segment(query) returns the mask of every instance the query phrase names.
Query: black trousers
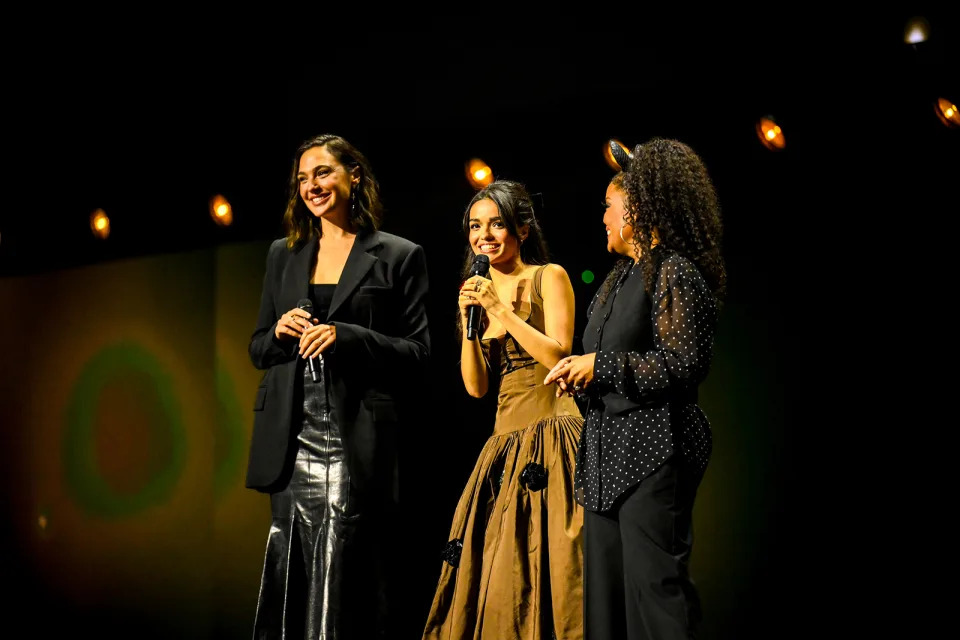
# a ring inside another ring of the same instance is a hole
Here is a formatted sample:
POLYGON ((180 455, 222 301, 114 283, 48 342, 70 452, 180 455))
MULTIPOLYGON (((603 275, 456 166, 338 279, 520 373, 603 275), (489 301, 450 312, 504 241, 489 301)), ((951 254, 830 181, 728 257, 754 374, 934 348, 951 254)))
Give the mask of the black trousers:
POLYGON ((693 472, 681 458, 674 456, 655 472, 626 492, 608 512, 584 511, 584 640, 675 640, 693 638, 701 616, 698 594, 687 573, 693 540, 692 510, 700 475, 693 472))

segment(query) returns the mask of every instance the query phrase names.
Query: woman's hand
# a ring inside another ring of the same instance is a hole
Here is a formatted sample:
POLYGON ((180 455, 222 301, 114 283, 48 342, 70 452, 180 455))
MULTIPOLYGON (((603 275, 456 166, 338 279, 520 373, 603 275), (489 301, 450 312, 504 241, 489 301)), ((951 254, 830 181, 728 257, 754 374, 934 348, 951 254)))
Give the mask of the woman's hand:
POLYGON ((470 292, 476 293, 475 286, 468 286, 465 281, 461 286, 458 295, 458 302, 461 320, 461 325, 466 328, 468 319, 469 309, 472 306, 481 306, 479 301, 471 295, 467 295, 466 288, 469 288, 470 292))
POLYGON ((336 341, 336 325, 317 324, 309 327, 304 330, 300 338, 299 354, 305 359, 313 357, 333 347, 336 341))
POLYGON ((544 384, 557 384, 556 394, 558 398, 565 393, 573 395, 584 392, 591 383, 594 377, 594 369, 596 352, 579 356, 569 356, 562 359, 554 366, 544 379, 544 384))
POLYGON ((471 276, 461 285, 459 302, 464 321, 466 321, 468 307, 479 305, 489 313, 497 315, 503 305, 491 280, 480 276, 471 276))
POLYGON ((309 312, 299 308, 294 308, 284 314, 278 319, 275 330, 275 335, 278 340, 287 341, 300 338, 305 328, 311 326, 311 316, 309 312))

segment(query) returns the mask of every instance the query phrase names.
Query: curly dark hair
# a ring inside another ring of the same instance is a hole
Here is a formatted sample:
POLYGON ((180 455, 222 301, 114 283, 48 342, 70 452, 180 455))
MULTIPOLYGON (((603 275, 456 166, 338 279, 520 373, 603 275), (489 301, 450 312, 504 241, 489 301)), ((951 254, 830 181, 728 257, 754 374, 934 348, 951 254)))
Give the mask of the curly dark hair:
POLYGON ((366 157, 350 143, 342 137, 331 134, 322 134, 304 141, 295 152, 289 186, 289 194, 285 212, 283 216, 283 225, 288 247, 292 249, 305 243, 313 230, 322 235, 319 222, 309 211, 299 194, 299 182, 298 178, 300 158, 308 150, 315 147, 324 147, 349 171, 359 167, 360 181, 355 190, 356 206, 351 208, 350 215, 352 224, 359 230, 378 229, 381 223, 383 212, 383 206, 380 198, 379 184, 366 157))
MULTIPOLYGON (((726 269, 721 249, 723 229, 720 208, 715 189, 702 159, 687 145, 672 139, 655 138, 635 148, 627 169, 615 175, 611 181, 623 194, 625 211, 624 222, 633 227, 634 235, 631 241, 640 251, 640 261, 647 290, 654 291, 660 263, 671 254, 683 256, 694 263, 710 287, 719 306, 723 303, 726 293, 726 269), (659 241, 658 250, 649 250, 654 229, 659 241)), ((632 259, 619 260, 607 276, 597 296, 597 304, 603 303, 623 273, 633 265, 632 259)))
MULTIPOLYGON (((549 263, 549 251, 534 210, 533 201, 525 186, 518 182, 507 180, 496 180, 476 193, 466 207, 463 215, 462 226, 465 237, 469 237, 470 212, 473 205, 482 200, 489 199, 496 204, 500 216, 510 236, 520 241, 519 227, 528 226, 528 234, 520 245, 520 261, 527 265, 544 265, 549 263)), ((465 250, 465 254, 461 280, 469 278, 475 254, 469 244, 465 250)), ((459 309, 457 315, 457 332, 459 337, 461 330, 459 309)))

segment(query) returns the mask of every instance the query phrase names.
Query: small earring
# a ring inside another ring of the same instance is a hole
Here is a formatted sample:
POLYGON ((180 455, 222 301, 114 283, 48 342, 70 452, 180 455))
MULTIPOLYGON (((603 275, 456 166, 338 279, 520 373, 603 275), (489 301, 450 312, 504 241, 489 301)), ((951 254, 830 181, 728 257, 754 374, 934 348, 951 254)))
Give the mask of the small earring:
POLYGON ((350 201, 351 215, 356 216, 357 203, 356 200, 356 190, 351 190, 350 197, 350 201))

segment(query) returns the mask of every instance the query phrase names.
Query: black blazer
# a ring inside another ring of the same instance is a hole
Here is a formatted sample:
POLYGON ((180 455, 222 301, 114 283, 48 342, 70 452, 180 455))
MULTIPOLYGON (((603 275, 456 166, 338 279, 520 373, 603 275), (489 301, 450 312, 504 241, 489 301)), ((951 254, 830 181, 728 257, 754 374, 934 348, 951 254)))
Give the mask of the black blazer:
MULTIPOLYGON (((319 321, 337 326, 335 347, 323 353, 329 377, 329 402, 343 438, 352 491, 396 502, 397 431, 404 412, 400 405, 407 382, 419 378, 424 371, 430 348, 426 306, 428 283, 424 249, 404 238, 371 230, 357 235, 333 297, 328 315, 319 321)), ((303 362, 299 356, 296 341, 280 342, 274 337, 277 319, 308 295, 309 280, 318 245, 315 235, 299 249, 287 250, 285 238, 274 241, 269 249, 257 325, 250 340, 249 353, 255 367, 266 370, 256 396, 246 486, 261 491, 273 491, 294 451, 296 429, 291 429, 292 422, 300 416, 300 408, 294 406, 295 388, 301 379, 303 362)))

